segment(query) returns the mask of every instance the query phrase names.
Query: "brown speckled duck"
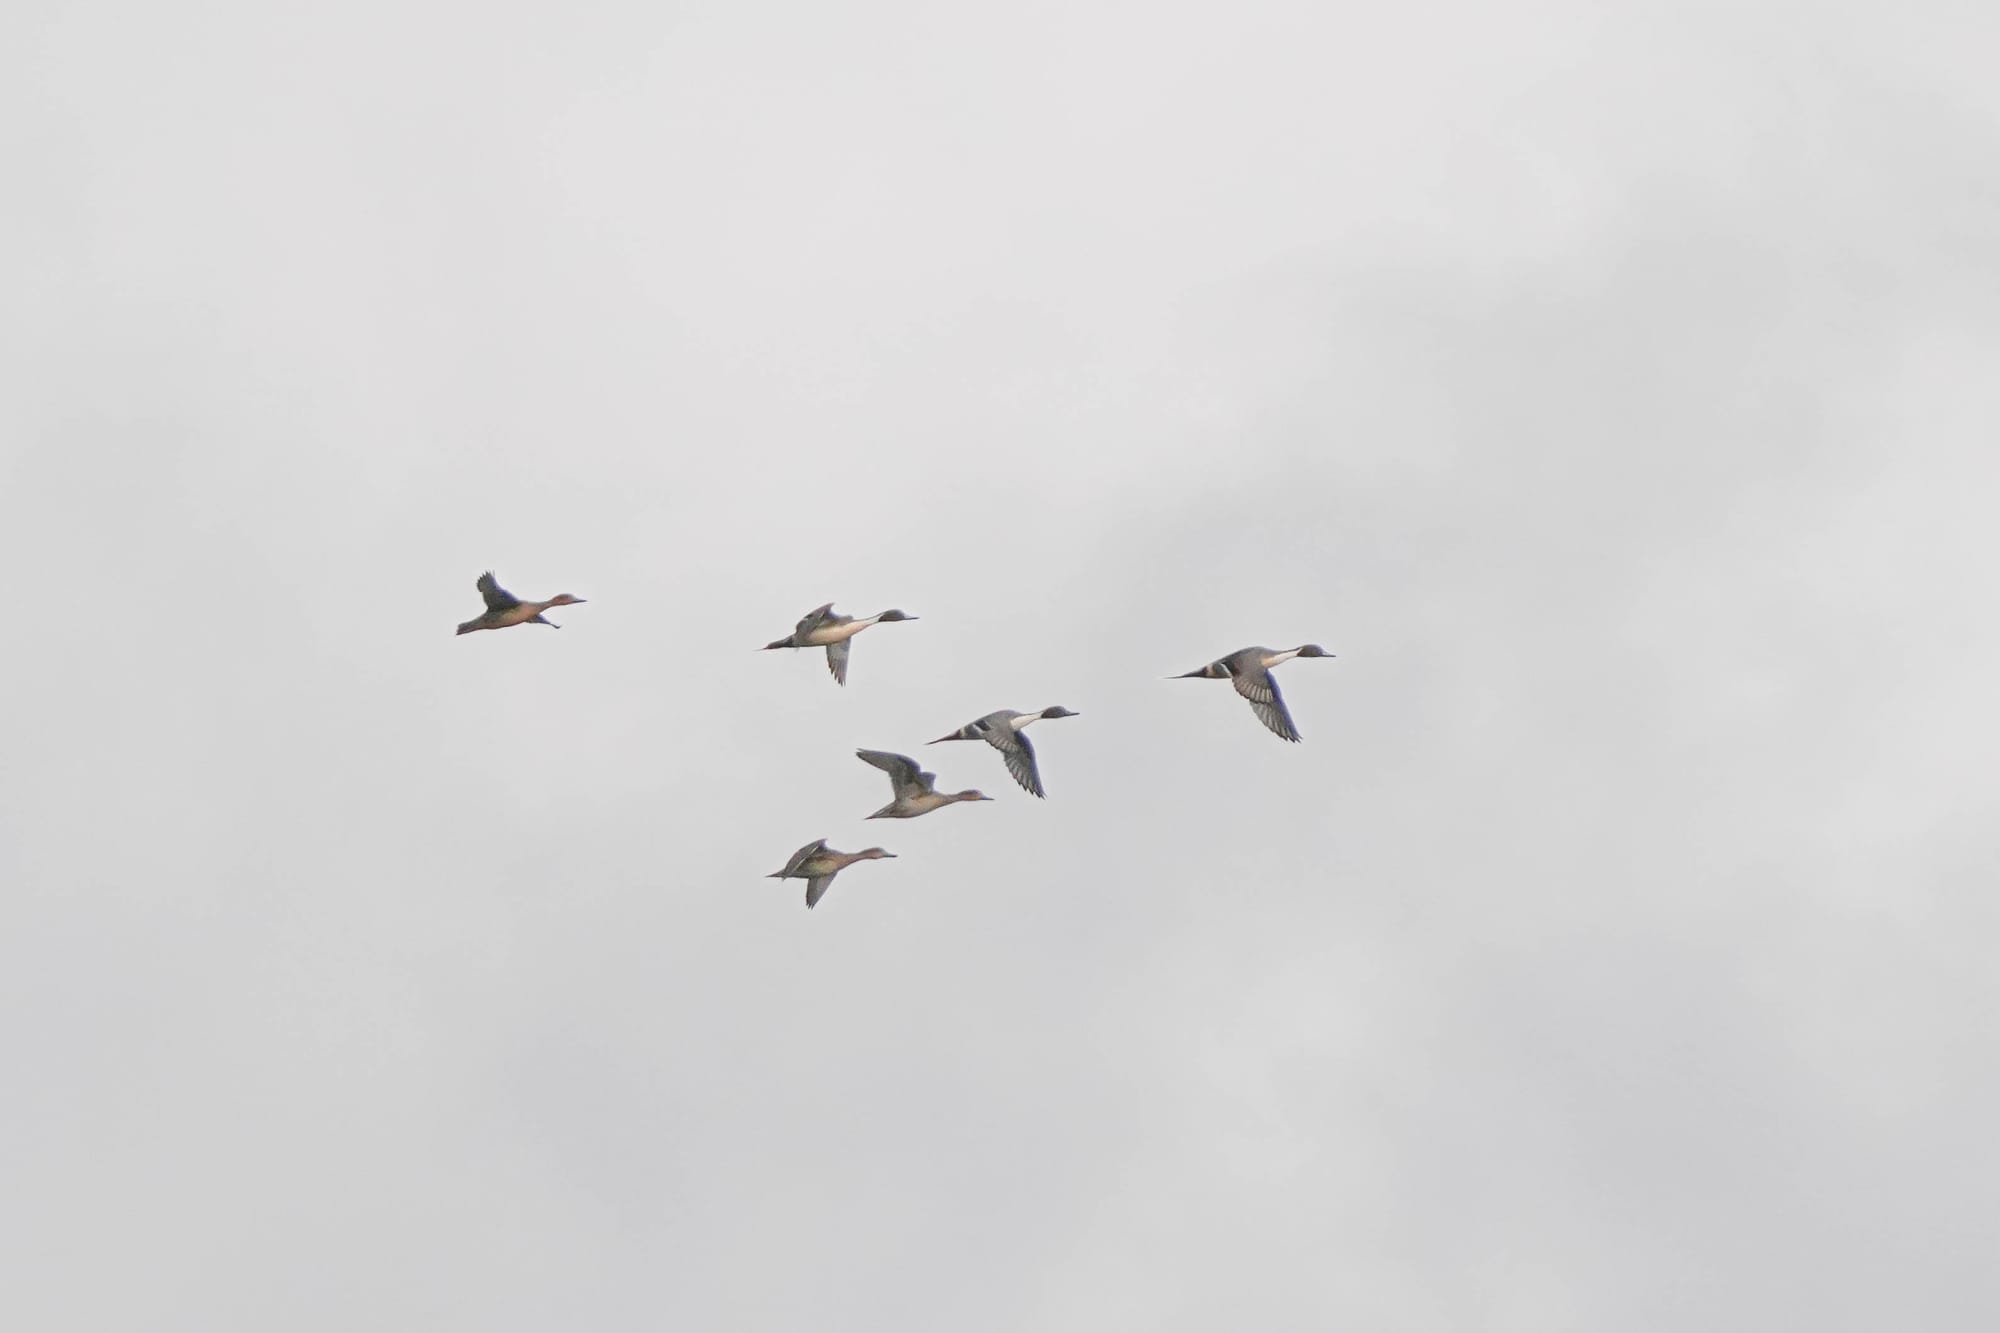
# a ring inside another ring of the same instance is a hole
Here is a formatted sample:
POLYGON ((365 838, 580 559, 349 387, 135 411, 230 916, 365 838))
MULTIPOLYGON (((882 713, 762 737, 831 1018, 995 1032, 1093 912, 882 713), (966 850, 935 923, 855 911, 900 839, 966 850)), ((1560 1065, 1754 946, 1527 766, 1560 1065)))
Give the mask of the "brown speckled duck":
POLYGON ((892 858, 896 855, 876 846, 854 853, 837 852, 828 848, 826 839, 822 838, 808 844, 796 851, 784 868, 767 876, 771 878, 802 878, 808 881, 805 903, 810 910, 824 895, 838 871, 860 860, 892 858))
POLYGON ((585 600, 563 592, 550 600, 538 602, 521 600, 499 586, 493 573, 489 570, 475 583, 487 606, 485 614, 458 625, 457 635, 483 630, 500 629, 526 623, 560 627, 544 618, 542 613, 552 607, 584 603, 585 600))
POLYGON ((893 801, 865 818, 914 818, 955 803, 993 800, 976 789, 943 794, 935 790, 936 775, 922 770, 914 760, 904 755, 863 749, 856 752, 863 761, 886 772, 890 777, 894 797, 893 801))

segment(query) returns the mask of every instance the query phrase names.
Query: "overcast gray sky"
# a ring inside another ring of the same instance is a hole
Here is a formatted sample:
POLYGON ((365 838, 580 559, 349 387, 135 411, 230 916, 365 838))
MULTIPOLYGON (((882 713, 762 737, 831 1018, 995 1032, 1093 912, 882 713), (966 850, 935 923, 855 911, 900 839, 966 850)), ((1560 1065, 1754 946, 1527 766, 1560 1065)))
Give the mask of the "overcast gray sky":
POLYGON ((2000 235, 1994 17, 1955 3, 1069 3, 151 4, 29 0, 0 53, 0 545, 13 597, 0 768, 0 1316, 14 1329, 346 1330, 1986 1330, 2000 1325, 1993 786, 2000 235), (921 750, 943 778, 999 799, 905 823, 862 823, 889 793, 855 746, 909 750, 995 707, 1078 709, 1037 729, 1048 802, 1018 792, 985 746, 921 750), (1220 682, 1164 680, 1241 646, 1312 640, 1339 655, 1279 673, 1306 743, 1280 744, 1220 682), (826 599, 922 617, 863 635, 844 691, 816 653, 752 654, 826 599), (453 637, 486 567, 522 596, 586 596, 546 629, 453 637), (813 837, 900 853, 845 872, 818 911, 767 873, 813 837))

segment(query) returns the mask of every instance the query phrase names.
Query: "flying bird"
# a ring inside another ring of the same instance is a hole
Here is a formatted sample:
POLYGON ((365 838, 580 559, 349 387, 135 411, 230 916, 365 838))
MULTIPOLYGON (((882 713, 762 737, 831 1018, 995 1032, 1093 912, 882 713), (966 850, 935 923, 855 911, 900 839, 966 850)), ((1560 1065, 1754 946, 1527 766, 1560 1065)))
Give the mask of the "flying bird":
POLYGON ((560 628, 556 624, 545 619, 542 613, 552 607, 584 603, 585 599, 562 593, 547 601, 523 601, 499 586, 493 573, 489 570, 477 580, 476 587, 484 599, 487 609, 483 614, 458 626, 456 634, 461 635, 481 630, 501 629, 525 623, 539 624, 560 628))
POLYGON ((864 749, 856 751, 858 758, 890 775, 894 800, 866 818, 914 818, 954 803, 992 800, 977 789, 953 793, 940 793, 935 790, 936 774, 922 771, 914 759, 899 754, 864 749))
POLYGON ((1287 741, 1298 743, 1301 739, 1271 671, 1276 666, 1297 657, 1334 657, 1319 645, 1307 644, 1291 650, 1278 652, 1260 646, 1241 649, 1202 668, 1173 678, 1229 679, 1238 693, 1246 699, 1260 721, 1272 732, 1287 741))
POLYGON ((808 909, 814 908, 827 891, 833 879, 843 868, 860 860, 892 858, 896 855, 876 846, 859 852, 847 853, 829 850, 826 839, 822 838, 803 846, 794 853, 784 868, 767 876, 771 878, 802 878, 808 881, 805 902, 808 909))
POLYGON ((984 740, 1000 751, 1010 773, 1023 789, 1039 798, 1045 798, 1045 793, 1038 771, 1036 754, 1022 730, 1035 721, 1081 715, 1061 706, 1053 706, 1040 711, 1025 713, 1004 709, 990 713, 949 734, 928 743, 933 744, 958 740, 984 740))
POLYGON ((862 630, 877 623, 912 621, 919 619, 896 609, 887 610, 874 616, 860 619, 832 614, 833 603, 827 603, 807 613, 797 624, 791 635, 766 645, 764 650, 825 646, 829 668, 837 683, 845 685, 851 638, 862 630))

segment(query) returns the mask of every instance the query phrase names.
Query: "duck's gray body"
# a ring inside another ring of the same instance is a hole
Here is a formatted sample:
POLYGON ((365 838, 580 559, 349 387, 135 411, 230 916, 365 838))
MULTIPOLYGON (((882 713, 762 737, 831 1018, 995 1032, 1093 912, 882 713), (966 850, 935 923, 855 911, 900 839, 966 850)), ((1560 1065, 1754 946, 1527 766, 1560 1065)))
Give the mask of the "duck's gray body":
POLYGON ((925 771, 910 757, 889 752, 857 750, 857 757, 890 775, 894 800, 866 818, 913 818, 955 803, 992 800, 976 789, 954 793, 940 793, 935 790, 936 774, 925 771))
POLYGON ((871 617, 859 618, 834 614, 831 601, 807 613, 797 624, 792 634, 766 645, 765 649, 825 647, 829 669, 838 684, 845 685, 852 636, 871 625, 918 619, 894 608, 871 617))
POLYGON ((1272 673, 1272 668, 1296 657, 1333 657, 1327 651, 1315 644, 1308 644, 1281 652, 1260 646, 1243 648, 1199 669, 1176 678, 1229 679, 1238 693, 1248 701, 1259 720, 1271 731, 1282 739, 1296 743, 1303 739, 1294 724, 1272 673))
POLYGON ((1038 720, 1080 715, 1060 705, 1028 713, 1005 709, 990 713, 931 743, 958 740, 983 740, 1000 751, 1010 773, 1022 788, 1038 798, 1046 798, 1034 749, 1023 732, 1024 727, 1038 720))

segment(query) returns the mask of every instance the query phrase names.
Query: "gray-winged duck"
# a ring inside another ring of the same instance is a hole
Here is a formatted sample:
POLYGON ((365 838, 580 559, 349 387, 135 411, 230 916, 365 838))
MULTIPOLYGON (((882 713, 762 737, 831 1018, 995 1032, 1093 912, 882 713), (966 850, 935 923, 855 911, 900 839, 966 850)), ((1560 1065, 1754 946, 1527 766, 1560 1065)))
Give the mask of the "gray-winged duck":
POLYGON ((477 580, 476 587, 484 598, 487 608, 485 613, 458 626, 457 635, 482 630, 500 629, 526 623, 532 623, 560 627, 544 618, 542 612, 553 607, 585 603, 583 599, 564 593, 544 602, 522 601, 499 586, 492 571, 488 571, 477 580))
POLYGON ((808 881, 805 904, 811 910, 824 895, 836 874, 847 866, 862 860, 892 858, 896 855, 876 846, 852 853, 837 852, 828 848, 826 839, 822 838, 803 846, 794 853, 784 868, 767 876, 771 878, 802 878, 808 881))
POLYGON ((764 650, 825 646, 829 669, 838 683, 845 685, 851 638, 862 630, 877 623, 912 621, 919 619, 900 610, 891 609, 870 617, 858 618, 833 614, 831 602, 808 612, 797 624, 791 635, 766 645, 764 650))
POLYGON ((913 818, 954 803, 992 800, 979 791, 969 790, 952 793, 940 793, 935 790, 936 774, 922 770, 914 760, 904 755, 863 749, 856 752, 863 761, 886 772, 891 780, 894 800, 866 818, 913 818))
POLYGON ((1079 716, 1063 706, 1053 706, 1040 711, 1025 713, 1005 709, 992 712, 929 744, 958 740, 984 740, 1000 751, 1010 773, 1023 789, 1040 798, 1045 796, 1034 751, 1022 729, 1040 719, 1079 716))
POLYGON ((1239 650, 1202 668, 1173 678, 1229 679, 1238 693, 1248 701, 1259 720, 1277 736, 1295 743, 1301 740, 1271 671, 1276 666, 1297 657, 1334 657, 1319 645, 1307 644, 1291 650, 1277 651, 1262 647, 1250 647, 1239 650))

